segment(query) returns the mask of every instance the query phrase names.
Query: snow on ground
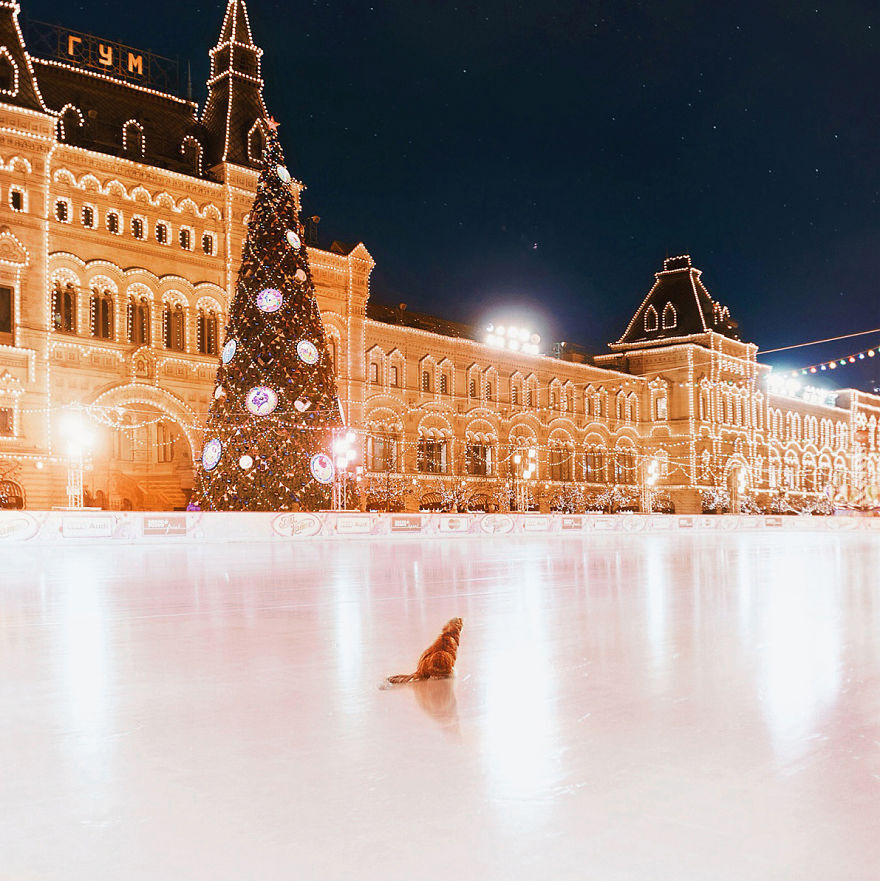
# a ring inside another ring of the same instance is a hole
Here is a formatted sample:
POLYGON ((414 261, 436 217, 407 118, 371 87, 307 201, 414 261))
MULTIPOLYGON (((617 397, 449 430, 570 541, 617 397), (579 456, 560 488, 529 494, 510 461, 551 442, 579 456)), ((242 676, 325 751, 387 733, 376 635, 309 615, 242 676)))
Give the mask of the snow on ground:
POLYGON ((880 544, 873 535, 778 531, 733 534, 534 536, 417 541, 365 541, 168 546, 4 547, 0 607, 0 879, 36 881, 209 881, 533 879, 595 881, 877 880, 880 854, 880 544), (456 678, 381 690, 383 676, 409 671, 449 617, 465 618, 456 678))

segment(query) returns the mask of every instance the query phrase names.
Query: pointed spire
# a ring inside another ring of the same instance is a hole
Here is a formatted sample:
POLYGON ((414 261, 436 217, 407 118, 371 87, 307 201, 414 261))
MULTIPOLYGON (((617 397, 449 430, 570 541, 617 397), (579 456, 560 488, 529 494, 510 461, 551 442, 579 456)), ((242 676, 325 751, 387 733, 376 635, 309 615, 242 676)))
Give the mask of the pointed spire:
POLYGON ((187 60, 187 86, 186 88, 187 100, 191 101, 193 100, 192 87, 191 69, 191 65, 189 60, 187 60))
POLYGON ((18 18, 20 10, 19 4, 10 0, 1 0, 0 5, 0 57, 0 75, 5 83, 3 99, 4 103, 13 104, 34 110, 48 112, 39 89, 25 45, 18 18))
POLYGON ((229 0, 217 45, 210 51, 211 65, 207 100, 201 120, 213 138, 208 157, 209 165, 225 161, 259 168, 259 158, 254 149, 252 132, 257 121, 268 115, 263 101, 261 71, 262 50, 253 43, 244 0, 229 0))
POLYGON ((250 28, 248 14, 244 0, 229 0, 220 35, 219 44, 233 42, 241 45, 250 46, 254 45, 250 28))

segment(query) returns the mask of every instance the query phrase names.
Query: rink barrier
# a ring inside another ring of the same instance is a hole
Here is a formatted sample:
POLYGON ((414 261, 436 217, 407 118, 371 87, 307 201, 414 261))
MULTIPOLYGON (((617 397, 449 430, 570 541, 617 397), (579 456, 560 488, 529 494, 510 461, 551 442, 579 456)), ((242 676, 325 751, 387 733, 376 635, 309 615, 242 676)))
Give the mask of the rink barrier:
POLYGON ((867 516, 673 515, 620 514, 616 515, 515 514, 375 513, 341 512, 303 513, 39 511, 0 511, 0 544, 11 542, 49 544, 87 543, 99 539, 133 543, 208 541, 305 541, 311 539, 427 538, 484 537, 503 535, 542 535, 581 536, 592 533, 648 533, 749 531, 783 529, 787 531, 880 531, 880 518, 867 516))

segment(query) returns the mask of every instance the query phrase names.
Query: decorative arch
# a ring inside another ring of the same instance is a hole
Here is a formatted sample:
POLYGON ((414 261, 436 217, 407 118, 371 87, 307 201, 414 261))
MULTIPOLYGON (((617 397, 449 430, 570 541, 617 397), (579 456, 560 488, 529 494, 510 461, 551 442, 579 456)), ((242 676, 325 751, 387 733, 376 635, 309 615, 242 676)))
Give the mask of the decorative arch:
POLYGON ((657 330, 659 325, 658 315, 653 305, 649 305, 644 314, 644 330, 647 332, 652 332, 657 330))
POLYGON ((0 93, 14 97, 18 94, 20 77, 18 66, 9 50, 5 45, 0 48, 0 93))
POLYGON ((198 176, 202 176, 203 149, 200 141, 192 135, 186 135, 183 139, 180 148, 180 153, 191 170, 198 176))
POLYGON ((198 417, 183 400, 170 392, 157 386, 134 382, 113 387, 99 394, 91 403, 95 406, 110 408, 139 404, 151 406, 157 409, 179 426, 189 445, 192 461, 197 461, 201 456, 200 441, 200 433, 195 427, 198 422, 198 417))
POLYGON ((674 306, 671 302, 667 302, 663 309, 662 318, 662 329, 669 329, 677 327, 677 313, 674 306))

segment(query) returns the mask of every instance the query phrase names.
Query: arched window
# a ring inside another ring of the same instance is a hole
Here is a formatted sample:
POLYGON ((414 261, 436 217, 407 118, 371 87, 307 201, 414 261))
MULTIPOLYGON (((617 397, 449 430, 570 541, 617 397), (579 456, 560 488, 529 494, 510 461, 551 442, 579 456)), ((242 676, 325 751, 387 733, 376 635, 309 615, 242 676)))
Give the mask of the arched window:
POLYGON ((248 155, 251 162, 258 163, 264 159, 266 146, 265 135, 259 120, 254 123, 249 132, 248 137, 248 155))
POLYGON ((198 351, 203 354, 210 355, 216 355, 218 352, 217 344, 218 336, 218 316, 216 310, 200 308, 198 311, 198 351))
POLYGON ((211 256, 214 254, 215 248, 213 235, 209 233, 204 233, 202 237, 202 247, 204 254, 211 256))
POLYGON ((469 381, 469 397, 474 398, 477 396, 476 380, 472 378, 469 381))
POLYGON ((187 135, 182 142, 180 150, 183 160, 188 172, 200 176, 202 172, 202 147, 199 141, 191 135, 187 135))
POLYGON ((68 223, 70 220, 70 202, 66 199, 58 199, 55 204, 55 216, 58 221, 64 223, 68 223))
POLYGON ((82 223, 84 227, 92 229, 95 227, 96 219, 95 210, 93 206, 89 205, 84 205, 82 209, 81 216, 82 223))
POLYGON ((84 120, 80 111, 72 105, 66 105, 61 112, 58 123, 60 141, 61 140, 67 143, 75 144, 79 142, 84 120))
POLYGON ((90 320, 92 336, 109 340, 114 338, 114 303, 112 290, 95 286, 91 288, 90 309, 90 320))
POLYGON ((62 287, 61 283, 56 281, 53 290, 52 302, 53 326, 56 331, 68 333, 76 333, 76 291, 73 284, 69 282, 62 287))
POLYGON ((379 384, 380 380, 379 378, 380 374, 380 365, 374 361, 370 363, 370 384, 379 384))
POLYGON ((136 239, 142 240, 145 236, 145 224, 144 219, 138 216, 133 217, 131 222, 132 234, 136 239))
POLYGON ((493 397, 493 388, 491 382, 485 382, 485 399, 488 401, 492 401, 493 397))
POLYGON ((512 385, 511 390, 511 405, 517 406, 519 402, 518 395, 518 388, 516 385, 512 385))
POLYGON ((424 370, 422 373, 422 392, 430 392, 431 388, 431 381, 430 371, 424 370))
POLYGON ((151 312, 149 299, 145 297, 130 297, 127 310, 128 339, 130 343, 140 345, 149 344, 151 336, 150 329, 151 312))
POLYGON ((123 127, 123 149, 126 155, 139 159, 144 157, 145 152, 145 140, 143 127, 136 120, 128 120, 123 127))
POLYGON ((107 215, 107 228, 110 233, 114 234, 118 234, 120 230, 120 216, 118 212, 110 210, 107 215))
POLYGON ((167 244, 169 239, 169 229, 167 223, 160 221, 156 223, 156 239, 158 243, 167 244))
POLYGON ((449 380, 447 374, 444 373, 440 375, 440 394, 445 395, 449 393, 449 380))
POLYGON ((647 332, 657 331, 658 327, 658 315, 653 305, 649 305, 648 309, 644 312, 644 330, 647 332))
POLYGON ((663 329, 671 328, 675 328, 677 324, 677 315, 674 306, 668 301, 663 310, 662 317, 662 325, 663 329))
POLYGON ((166 303, 163 312, 163 327, 165 348, 178 351, 185 351, 185 313, 182 305, 166 303))
POLYGON ((186 227, 182 227, 179 231, 179 243, 181 248, 185 250, 191 250, 192 246, 192 231, 186 227))
POLYGON ((0 48, 0 92, 15 96, 18 91, 18 82, 19 76, 17 67, 6 47, 0 48))

